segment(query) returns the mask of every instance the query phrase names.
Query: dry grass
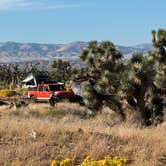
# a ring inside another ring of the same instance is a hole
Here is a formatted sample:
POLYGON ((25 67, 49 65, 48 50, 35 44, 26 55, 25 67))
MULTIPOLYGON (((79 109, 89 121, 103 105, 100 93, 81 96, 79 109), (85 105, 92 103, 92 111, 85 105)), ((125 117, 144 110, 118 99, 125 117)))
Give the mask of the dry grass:
POLYGON ((121 123, 120 119, 115 116, 115 114, 106 109, 102 114, 97 116, 93 119, 82 119, 79 113, 84 111, 82 108, 75 104, 62 103, 57 105, 56 114, 51 114, 47 104, 32 104, 27 107, 17 111, 13 109, 11 110, 7 109, 6 106, 0 108, 0 165, 5 166, 48 166, 52 159, 56 159, 60 160, 70 156, 74 161, 77 164, 81 162, 85 156, 89 155, 95 159, 99 159, 108 154, 115 156, 126 157, 129 161, 129 165, 138 166, 151 166, 166 165, 164 160, 160 161, 160 158, 166 156, 166 122, 156 127, 148 128, 142 128, 126 123, 121 123))

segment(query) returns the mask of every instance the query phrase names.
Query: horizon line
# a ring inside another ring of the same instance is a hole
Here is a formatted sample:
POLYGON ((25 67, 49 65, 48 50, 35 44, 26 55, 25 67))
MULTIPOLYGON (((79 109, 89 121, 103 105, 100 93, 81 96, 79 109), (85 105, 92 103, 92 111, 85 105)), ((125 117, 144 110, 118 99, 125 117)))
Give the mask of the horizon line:
MULTIPOLYGON (((57 42, 58 43, 54 42, 56 43, 50 42, 33 42, 29 41, 31 42, 21 41, 14 41, 10 40, 12 41, 8 40, 10 41, 0 41, 0 43, 9 43, 24 44, 38 44, 45 45, 43 44, 48 45, 63 45, 75 43, 80 43, 78 42, 84 43, 88 43, 92 41, 96 41, 100 43, 100 42, 107 41, 113 42, 110 40, 92 40, 88 41, 80 40, 73 41, 61 43, 57 42)), ((152 42, 143 42, 131 45, 120 44, 116 44, 114 41, 113 44, 115 44, 117 46, 122 46, 131 47, 139 45, 151 44, 152 46, 152 42)))

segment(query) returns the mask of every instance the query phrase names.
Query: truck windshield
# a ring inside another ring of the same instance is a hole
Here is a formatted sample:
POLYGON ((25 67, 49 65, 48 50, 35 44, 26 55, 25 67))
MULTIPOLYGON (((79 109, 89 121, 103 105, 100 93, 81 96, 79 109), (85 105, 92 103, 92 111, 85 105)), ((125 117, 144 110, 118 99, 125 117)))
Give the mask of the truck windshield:
POLYGON ((64 86, 62 85, 49 85, 50 89, 50 91, 60 91, 65 90, 64 86))

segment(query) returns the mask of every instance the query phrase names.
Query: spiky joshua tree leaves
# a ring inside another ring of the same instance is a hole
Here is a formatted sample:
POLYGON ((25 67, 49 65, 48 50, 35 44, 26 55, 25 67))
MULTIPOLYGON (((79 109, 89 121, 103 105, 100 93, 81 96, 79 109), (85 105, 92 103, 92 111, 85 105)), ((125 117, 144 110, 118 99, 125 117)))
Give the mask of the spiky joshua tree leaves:
POLYGON ((107 106, 121 115, 124 120, 125 117, 121 107, 121 101, 117 91, 118 91, 120 83, 121 74, 123 73, 124 66, 122 62, 120 62, 121 57, 122 59, 122 54, 118 51, 114 44, 108 41, 100 43, 96 41, 91 41, 87 49, 83 49, 81 53, 81 58, 87 65, 88 66, 87 70, 87 75, 88 81, 86 85, 85 102, 87 106, 91 111, 92 109, 94 114, 95 114, 101 110, 103 106, 107 106))
POLYGON ((143 56, 143 54, 135 54, 132 58, 127 66, 123 76, 122 79, 123 84, 121 84, 121 89, 124 93, 123 94, 124 99, 126 99, 129 105, 136 111, 140 114, 141 120, 144 125, 151 125, 152 123, 161 122, 162 120, 163 112, 163 101, 159 88, 157 88, 155 84, 156 82, 156 77, 158 70, 156 62, 151 54, 147 56, 143 56))
POLYGON ((153 56, 157 63, 158 70, 157 77, 156 86, 162 89, 163 93, 166 93, 166 30, 160 29, 159 31, 158 29, 157 35, 155 31, 152 31, 152 39, 154 47, 158 50, 154 51, 153 56))
POLYGON ((123 96, 128 102, 129 105, 135 110, 139 113, 140 113, 143 124, 147 125, 156 124, 162 122, 164 106, 164 99, 166 84, 166 31, 162 30, 159 30, 157 34, 157 40, 156 37, 156 32, 152 30, 152 39, 154 46, 157 50, 149 52, 149 53, 146 57, 142 54, 135 54, 127 65, 123 76, 122 79, 123 84, 121 84, 121 88, 123 96))
POLYGON ((83 50, 81 54, 81 59, 87 64, 88 68, 87 74, 88 82, 86 88, 85 102, 88 108, 92 110, 95 113, 100 111, 103 106, 108 106, 113 110, 121 114, 124 119, 125 116, 122 109, 122 101, 127 101, 127 106, 129 106, 138 113, 140 114, 142 124, 146 125, 157 124, 163 121, 163 111, 165 107, 164 100, 165 102, 166 86, 166 30, 158 30, 157 36, 155 31, 152 32, 152 39, 154 46, 156 49, 155 51, 151 51, 147 56, 138 53, 134 55, 128 63, 122 63, 121 59, 122 55, 116 48, 112 42, 106 42, 98 43, 95 41, 89 43, 89 47, 83 50))

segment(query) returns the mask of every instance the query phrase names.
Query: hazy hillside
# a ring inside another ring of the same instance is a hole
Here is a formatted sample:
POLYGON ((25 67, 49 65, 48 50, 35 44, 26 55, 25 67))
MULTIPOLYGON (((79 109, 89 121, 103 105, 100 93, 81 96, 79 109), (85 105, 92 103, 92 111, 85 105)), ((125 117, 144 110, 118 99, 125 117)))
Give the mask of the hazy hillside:
MULTIPOLYGON (((0 63, 22 62, 29 61, 50 61, 56 58, 63 58, 71 61, 79 61, 79 56, 80 52, 83 48, 87 47, 88 43, 86 42, 75 42, 67 44, 46 44, 26 43, 7 42, 5 43, 0 43, 0 63)), ((137 52, 141 52, 146 53, 153 48, 151 44, 140 44, 142 45, 130 46, 132 47, 118 46, 118 47, 125 56, 126 59, 130 58, 132 53, 137 52)))

